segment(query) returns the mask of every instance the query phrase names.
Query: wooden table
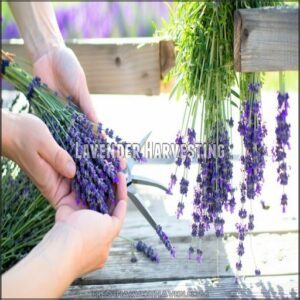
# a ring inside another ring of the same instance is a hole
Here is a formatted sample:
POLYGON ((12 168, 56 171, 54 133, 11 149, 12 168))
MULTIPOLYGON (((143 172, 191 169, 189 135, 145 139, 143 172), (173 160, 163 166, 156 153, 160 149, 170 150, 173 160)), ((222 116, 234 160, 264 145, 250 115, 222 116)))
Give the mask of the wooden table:
MULTIPOLYGON (((139 260, 135 263, 130 262, 131 254, 131 246, 119 237, 113 244, 109 258, 104 268, 78 279, 65 293, 63 297, 80 298, 136 298, 141 299, 170 297, 177 298, 181 297, 200 298, 236 298, 240 297, 263 298, 298 298, 298 234, 297 221, 293 213, 282 215, 278 205, 273 205, 274 211, 255 210, 257 225, 252 238, 252 242, 255 247, 255 258, 262 271, 262 275, 258 277, 253 276, 254 272, 253 260, 248 250, 249 237, 245 241, 246 252, 243 263, 243 274, 247 276, 237 285, 234 279, 237 241, 233 223, 229 221, 227 233, 224 240, 217 240, 212 232, 202 240, 201 245, 204 255, 202 265, 187 259, 187 251, 190 241, 190 226, 188 218, 178 221, 173 214, 177 203, 176 195, 171 197, 154 188, 144 187, 138 189, 145 200, 145 204, 168 234, 176 248, 176 259, 172 259, 152 229, 133 205, 129 203, 127 217, 120 235, 132 238, 139 238, 154 246, 160 254, 161 261, 159 264, 153 263, 139 253, 135 254, 139 260), (230 264, 230 269, 226 270, 230 264)), ((141 173, 148 175, 156 173, 156 179, 163 179, 169 173, 170 165, 156 164, 140 166, 141 173)))

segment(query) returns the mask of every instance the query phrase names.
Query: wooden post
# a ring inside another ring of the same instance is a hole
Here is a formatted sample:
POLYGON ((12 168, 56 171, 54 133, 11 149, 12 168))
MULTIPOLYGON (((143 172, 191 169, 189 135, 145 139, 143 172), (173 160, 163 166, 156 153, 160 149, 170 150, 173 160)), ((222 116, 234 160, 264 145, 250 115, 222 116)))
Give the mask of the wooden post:
POLYGON ((298 70, 299 66, 299 62, 298 58, 299 54, 298 49, 299 45, 298 32, 298 15, 299 11, 297 7, 278 7, 275 8, 240 9, 235 12, 234 31, 234 62, 235 70, 239 72, 279 71, 298 70))

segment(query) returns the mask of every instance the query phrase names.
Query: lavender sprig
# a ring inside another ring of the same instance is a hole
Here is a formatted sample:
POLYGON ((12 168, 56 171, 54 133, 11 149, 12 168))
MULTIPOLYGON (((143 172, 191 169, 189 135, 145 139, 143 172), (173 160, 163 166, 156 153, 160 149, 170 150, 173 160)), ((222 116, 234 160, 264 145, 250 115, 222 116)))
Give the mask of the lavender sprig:
POLYGON ((154 249, 150 246, 149 246, 144 242, 140 240, 136 243, 135 247, 137 251, 141 252, 148 258, 153 262, 159 263, 160 259, 158 255, 154 249))
POLYGON ((172 245, 169 238, 164 231, 163 231, 161 226, 159 225, 157 225, 156 231, 160 239, 163 243, 168 251, 169 251, 172 257, 175 257, 175 247, 173 246, 172 245))
POLYGON ((288 111, 289 105, 288 101, 289 97, 288 93, 278 92, 277 101, 278 101, 278 105, 277 109, 278 115, 276 116, 277 126, 275 131, 276 135, 276 146, 272 149, 273 159, 278 163, 277 171, 278 175, 277 180, 283 187, 283 193, 281 199, 282 211, 286 212, 287 201, 288 199, 286 193, 284 192, 284 188, 288 183, 288 175, 287 171, 288 167, 286 163, 286 149, 290 147, 289 141, 290 135, 290 126, 287 122, 288 111))
POLYGON ((251 201, 250 204, 250 213, 248 213, 245 206, 247 198, 252 201, 260 194, 264 178, 265 158, 267 153, 267 149, 264 143, 264 139, 267 133, 266 128, 262 121, 261 108, 261 104, 258 96, 261 87, 261 83, 250 82, 248 86, 249 98, 244 103, 242 109, 238 126, 238 130, 242 138, 245 154, 241 156, 241 161, 243 173, 243 180, 240 186, 240 197, 241 207, 238 213, 240 220, 236 225, 238 233, 238 238, 239 242, 237 248, 238 260, 236 263, 236 268, 239 272, 242 268, 241 256, 243 256, 245 251, 244 246, 244 241, 246 234, 254 229, 254 215, 252 211, 251 201), (248 216, 248 223, 245 222, 248 216))

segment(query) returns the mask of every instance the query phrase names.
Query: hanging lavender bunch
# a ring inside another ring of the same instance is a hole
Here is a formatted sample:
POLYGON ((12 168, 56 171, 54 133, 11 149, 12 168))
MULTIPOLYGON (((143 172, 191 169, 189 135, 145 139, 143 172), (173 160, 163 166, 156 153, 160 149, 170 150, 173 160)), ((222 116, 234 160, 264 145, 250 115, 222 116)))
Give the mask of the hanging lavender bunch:
MULTIPOLYGON (((276 117, 277 126, 275 131, 276 135, 276 146, 272 150, 273 157, 274 161, 276 161, 278 165, 277 170, 278 175, 277 180, 283 187, 283 193, 281 199, 282 211, 286 212, 287 201, 288 199, 286 194, 284 188, 288 183, 288 176, 287 171, 288 167, 286 161, 286 148, 290 149, 289 139, 290 137, 290 124, 287 123, 288 110, 289 106, 288 99, 289 99, 289 95, 283 91, 284 87, 278 92, 277 101, 278 102, 277 111, 278 113, 276 117)), ((280 73, 280 85, 283 86, 283 74, 280 73)))
MULTIPOLYGON (((244 155, 241 156, 241 160, 243 175, 243 180, 240 186, 240 197, 241 207, 238 213, 240 220, 236 225, 239 243, 237 248, 238 260, 236 264, 236 268, 239 272, 242 267, 241 257, 245 254, 244 244, 244 240, 248 231, 252 231, 254 228, 254 215, 252 211, 252 206, 251 202, 261 193, 261 190, 264 179, 265 158, 267 154, 267 150, 264 139, 267 134, 266 127, 262 121, 261 108, 261 103, 258 97, 260 92, 261 83, 257 82, 250 82, 248 86, 248 98, 244 103, 241 111, 240 120, 238 126, 238 131, 242 138, 244 150, 244 155), (250 201, 250 213, 247 212, 245 203, 248 198, 250 201)), ((256 267, 255 275, 256 274, 260 273, 259 269, 256 267)))

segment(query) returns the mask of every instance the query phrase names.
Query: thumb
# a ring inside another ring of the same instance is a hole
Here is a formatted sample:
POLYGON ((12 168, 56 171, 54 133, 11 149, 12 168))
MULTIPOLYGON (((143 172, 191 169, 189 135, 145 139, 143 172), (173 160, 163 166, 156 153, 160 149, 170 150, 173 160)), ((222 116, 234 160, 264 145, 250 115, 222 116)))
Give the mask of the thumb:
POLYGON ((39 151, 39 153, 53 168, 55 170, 59 173, 65 177, 69 178, 73 178, 75 176, 76 168, 75 162, 74 162, 72 158, 67 151, 60 147, 54 139, 50 132, 48 130, 48 133, 45 137, 45 141, 48 141, 47 142, 39 151))

